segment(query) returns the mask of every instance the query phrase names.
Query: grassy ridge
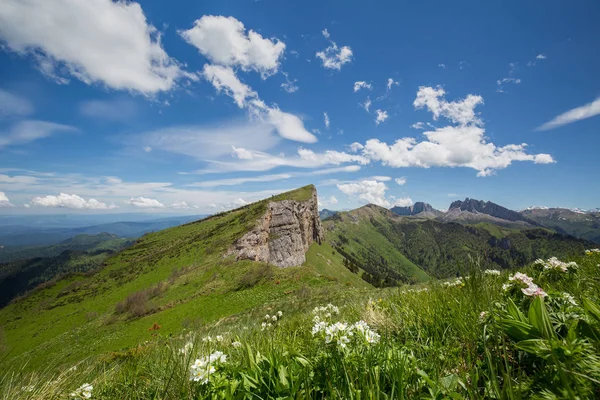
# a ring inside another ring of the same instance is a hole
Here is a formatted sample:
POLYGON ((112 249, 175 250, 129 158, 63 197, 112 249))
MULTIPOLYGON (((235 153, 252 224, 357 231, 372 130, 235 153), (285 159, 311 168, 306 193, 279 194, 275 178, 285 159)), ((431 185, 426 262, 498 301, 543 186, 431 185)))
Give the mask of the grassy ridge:
POLYGON ((286 269, 272 269, 262 264, 246 261, 236 262, 230 258, 223 258, 226 249, 238 238, 254 226, 256 221, 264 212, 268 201, 288 199, 303 200, 310 198, 313 188, 309 186, 197 222, 146 235, 138 240, 135 245, 107 260, 103 268, 85 275, 76 275, 59 281, 53 286, 36 291, 29 296, 0 310, 0 322, 7 351, 5 362, 28 360, 28 368, 37 369, 50 359, 60 362, 71 362, 85 356, 129 347, 150 336, 149 329, 155 322, 162 326, 162 332, 177 333, 189 325, 199 326, 249 309, 263 303, 285 296, 302 287, 342 284, 361 287, 370 286, 341 266, 340 257, 333 256, 331 247, 310 249, 306 266, 286 269), (117 312, 120 303, 127 303, 129 297, 133 297, 123 312, 117 312))
POLYGON ((19 367, 14 367, 0 379, 0 391, 6 399, 43 399, 59 398, 86 383, 94 384, 93 399, 193 399, 216 398, 238 399, 261 398, 396 399, 422 398, 491 399, 500 398, 531 399, 596 399, 600 393, 600 253, 576 258, 579 267, 567 273, 546 270, 537 265, 523 269, 548 295, 544 299, 527 297, 519 290, 504 290, 503 285, 508 282, 508 271, 497 276, 484 274, 476 264, 461 284, 446 285, 435 282, 419 288, 395 288, 346 291, 340 286, 312 288, 270 301, 251 311, 199 328, 191 328, 180 336, 170 337, 161 327, 149 341, 127 351, 91 358, 77 364, 75 371, 70 364, 35 375, 19 372, 19 367), (340 306, 340 313, 318 314, 326 323, 364 321, 382 337, 370 344, 357 330, 343 348, 335 339, 329 343, 323 333, 311 334, 314 324, 312 308, 330 302, 340 306), (191 364, 220 350, 228 357, 221 363, 214 363, 215 369, 206 382, 190 380, 191 364), (260 327, 266 313, 273 316, 280 309, 284 315, 267 330, 260 327))

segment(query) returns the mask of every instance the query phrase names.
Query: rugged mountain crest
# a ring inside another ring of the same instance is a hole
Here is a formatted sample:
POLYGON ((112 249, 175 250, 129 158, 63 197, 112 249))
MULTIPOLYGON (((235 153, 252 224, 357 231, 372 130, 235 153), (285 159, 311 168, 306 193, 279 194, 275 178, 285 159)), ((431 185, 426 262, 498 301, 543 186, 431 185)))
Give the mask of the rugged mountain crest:
POLYGON ((487 215, 509 221, 515 222, 520 221, 534 225, 538 225, 536 222, 529 219, 517 212, 506 208, 489 201, 484 201, 466 198, 464 201, 455 201, 450 205, 449 212, 456 209, 473 213, 487 214, 487 215))
POLYGON ((281 267, 299 266, 305 262, 305 254, 311 244, 315 241, 319 243, 323 240, 323 232, 319 215, 316 189, 312 186, 312 195, 307 201, 288 200, 274 201, 268 202, 265 213, 257 222, 255 227, 235 242, 232 247, 228 250, 227 255, 235 255, 237 260, 246 259, 265 262, 281 267))
POLYGON ((398 215, 405 216, 413 216, 417 215, 429 217, 435 217, 441 214, 441 212, 433 208, 430 204, 423 202, 416 202, 414 205, 405 207, 394 207, 390 210, 398 215))

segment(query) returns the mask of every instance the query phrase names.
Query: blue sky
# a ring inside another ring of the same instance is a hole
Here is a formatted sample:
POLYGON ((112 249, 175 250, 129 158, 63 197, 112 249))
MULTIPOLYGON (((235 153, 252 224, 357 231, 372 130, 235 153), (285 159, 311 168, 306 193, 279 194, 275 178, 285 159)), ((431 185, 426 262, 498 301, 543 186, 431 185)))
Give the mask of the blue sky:
POLYGON ((599 208, 600 84, 599 24, 600 5, 597 1, 413 2, 384 1, 373 3, 346 1, 153 1, 117 3, 106 0, 4 0, 0 12, 0 213, 133 212, 213 213, 310 183, 317 185, 322 206, 334 209, 353 208, 370 202, 389 207, 423 200, 443 210, 455 199, 467 197, 493 201, 516 210, 533 205, 599 208))

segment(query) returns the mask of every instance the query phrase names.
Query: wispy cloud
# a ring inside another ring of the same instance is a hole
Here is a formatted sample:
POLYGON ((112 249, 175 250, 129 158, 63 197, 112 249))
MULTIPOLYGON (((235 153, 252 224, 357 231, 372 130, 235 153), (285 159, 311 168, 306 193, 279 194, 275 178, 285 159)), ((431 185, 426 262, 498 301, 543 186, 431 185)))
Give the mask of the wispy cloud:
POLYGON ((71 126, 44 121, 32 120, 24 120, 15 124, 4 134, 0 136, 0 148, 13 145, 20 145, 32 142, 62 132, 78 132, 77 128, 71 126))
POLYGON ((33 107, 31 103, 27 100, 21 97, 7 91, 0 89, 0 118, 6 117, 17 116, 23 116, 31 114, 33 111, 33 107))
POLYGON ((595 100, 580 107, 577 107, 559 115, 537 128, 536 130, 540 131, 553 129, 558 127, 578 121, 593 117, 600 114, 600 97, 595 100))

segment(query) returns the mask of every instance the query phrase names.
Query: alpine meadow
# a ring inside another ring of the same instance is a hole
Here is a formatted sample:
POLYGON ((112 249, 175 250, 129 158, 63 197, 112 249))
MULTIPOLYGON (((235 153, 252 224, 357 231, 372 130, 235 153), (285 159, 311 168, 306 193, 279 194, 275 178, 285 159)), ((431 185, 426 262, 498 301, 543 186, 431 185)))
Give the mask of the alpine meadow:
POLYGON ((401 400, 405 399, 534 400, 600 400, 600 237, 599 132, 600 10, 598 1, 411 2, 386 0, 376 3, 335 0, 277 1, 1 0, 0 11, 0 400, 401 400))

